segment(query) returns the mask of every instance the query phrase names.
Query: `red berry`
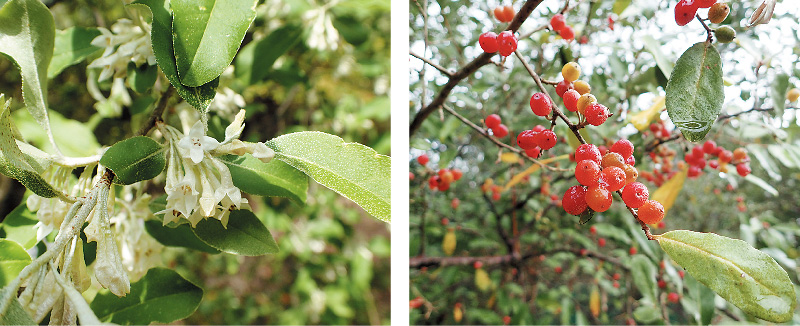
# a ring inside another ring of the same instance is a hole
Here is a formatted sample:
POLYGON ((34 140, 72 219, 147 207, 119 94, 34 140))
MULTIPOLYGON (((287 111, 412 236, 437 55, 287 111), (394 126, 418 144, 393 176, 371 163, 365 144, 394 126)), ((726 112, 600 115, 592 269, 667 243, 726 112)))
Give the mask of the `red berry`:
POLYGON ((562 267, 560 266, 558 266, 554 268, 554 271, 559 274, 562 272, 562 267))
POLYGON ((745 177, 751 173, 751 169, 748 163, 740 163, 736 165, 736 169, 738 174, 743 177, 745 177))
POLYGON ((625 139, 620 139, 611 146, 611 151, 619 154, 626 159, 632 155, 634 151, 634 146, 629 140, 625 139))
POLYGON ((571 187, 567 190, 562 198, 562 205, 564 209, 568 214, 575 215, 579 215, 584 212, 587 208, 586 195, 586 188, 581 186, 576 185, 571 187))
POLYGON ((497 34, 493 32, 487 32, 479 35, 479 44, 483 51, 487 53, 494 53, 498 51, 499 47, 497 38, 497 34))
POLYGON ((565 17, 561 14, 556 14, 551 18, 550 23, 551 26, 553 30, 558 31, 562 29, 566 26, 565 17))
POLYGON ((537 147, 531 149, 527 149, 525 150, 525 154, 530 157, 535 159, 539 157, 541 153, 541 149, 537 146, 537 147))
POLYGON ((691 165, 688 170, 687 175, 690 178, 695 178, 701 175, 702 174, 702 170, 697 166, 691 165))
POLYGON ((626 205, 632 208, 639 208, 644 205, 647 200, 649 196, 649 192, 647 187, 643 184, 639 182, 633 182, 627 185, 626 185, 622 193, 622 199, 626 205))
POLYGON ((588 252, 588 250, 584 248, 582 248, 581 250, 580 248, 579 255, 582 256, 586 256, 588 252))
POLYGON ((493 11, 494 15, 498 21, 503 22, 504 22, 505 19, 503 11, 503 7, 496 7, 493 11))
POLYGON ((427 155, 425 154, 423 154, 418 157, 417 158, 418 163, 423 166, 425 166, 429 161, 429 159, 427 155))
POLYGON ((568 89, 570 90, 565 91, 562 97, 564 104, 565 107, 571 112, 576 112, 577 110, 577 102, 580 97, 580 93, 577 91, 573 89, 568 89))
POLYGON ((461 170, 457 169, 452 169, 451 172, 453 175, 455 181, 459 180, 463 175, 463 173, 461 170))
POLYGON ((509 325, 511 322, 511 317, 507 315, 503 317, 503 324, 505 325, 509 325))
POLYGON ((658 280, 657 284, 659 288, 663 289, 666 288, 667 284, 664 280, 658 280))
POLYGON ((556 86, 556 92, 558 96, 563 98, 563 97, 567 90, 574 89, 574 84, 565 80, 561 80, 556 86))
POLYGON ((593 233, 593 235, 597 233, 596 226, 592 225, 589 230, 592 235, 593 233))
POLYGON ((683 270, 679 270, 678 273, 680 278, 683 279, 684 277, 685 272, 683 270))
POLYGON ((615 280, 619 280, 621 277, 622 276, 618 273, 614 273, 612 277, 614 281, 615 280))
POLYGON ((415 179, 415 176, 413 172, 409 172, 409 180, 412 181, 415 179))
POLYGON ((502 22, 511 22, 515 16, 515 12, 512 6, 508 5, 509 6, 505 6, 502 8, 503 18, 502 22))
POLYGON ((523 130, 517 137, 517 143, 519 147, 525 150, 532 149, 538 146, 536 141, 536 137, 537 133, 532 130, 523 130))
POLYGON ((545 126, 539 125, 537 125, 531 130, 537 133, 543 131, 547 129, 547 128, 543 127, 545 126))
POLYGON ((638 211, 638 215, 639 219, 647 224, 656 224, 660 222, 664 217, 665 211, 663 206, 660 202, 653 200, 648 200, 645 204, 640 207, 638 211))
POLYGON ((478 261, 474 262, 473 266, 475 269, 479 269, 482 268, 483 264, 481 261, 478 261))
POLYGON ((636 161, 635 157, 632 155, 625 159, 625 163, 628 165, 633 166, 635 165, 636 161))
POLYGON ((442 226, 447 226, 449 223, 449 219, 445 218, 442 218, 441 221, 440 220, 442 226))
POLYGON ((512 53, 517 49, 517 39, 512 32, 508 31, 502 31, 497 37, 498 48, 501 56, 508 56, 512 53))
POLYGON ((626 175, 623 169, 615 166, 610 166, 602 169, 603 179, 607 182, 607 191, 613 192, 621 189, 625 186, 626 182, 626 175))
POLYGON ((440 178, 437 176, 433 176, 428 180, 429 188, 433 190, 438 188, 440 178))
POLYGON ((613 17, 609 16, 608 19, 609 28, 613 31, 614 29, 614 21, 613 17))
POLYGON ((410 301, 410 309, 415 309, 421 307, 424 303, 424 299, 421 297, 417 297, 411 300, 410 301))
POLYGON ((595 186, 588 189, 586 195, 586 202, 589 207, 593 210, 597 212, 603 212, 609 209, 612 203, 612 196, 610 191, 605 188, 599 186, 595 186))
POLYGON ((609 115, 609 111, 604 105, 597 103, 592 103, 587 107, 585 111, 586 121, 590 124, 594 126, 598 126, 604 123, 607 119, 609 115))
POLYGON ((582 35, 579 40, 579 43, 582 44, 587 44, 589 39, 588 40, 588 36, 584 35, 582 35))
POLYGON ((629 254, 631 255, 635 255, 637 253, 637 249, 635 247, 631 247, 629 250, 629 254))
POLYGON ((438 188, 436 188, 440 191, 445 191, 449 190, 450 186, 450 183, 446 182, 444 182, 441 180, 439 180, 438 188))
POLYGON ((586 159, 594 161, 598 164, 602 163, 601 162, 601 154, 597 146, 593 144, 582 144, 578 146, 575 152, 575 160, 579 162, 586 159))
POLYGON ((579 183, 585 186, 593 186, 597 184, 600 176, 601 171, 600 167, 597 163, 592 160, 580 160, 576 166, 575 171, 575 177, 579 183))
POLYGON ((532 95, 530 102, 530 106, 534 114, 544 117, 551 113, 552 109, 550 99, 543 93, 539 92, 532 95))
POLYGON ((566 26, 560 30, 559 31, 559 35, 564 39, 568 41, 572 41, 574 39, 575 35, 573 28, 569 26, 566 26))
POLYGON ((619 282, 615 280, 612 284, 613 287, 615 288, 619 288, 620 286, 619 282))
POLYGON ((501 124, 501 119, 499 115, 495 114, 490 114, 492 115, 487 116, 484 121, 487 127, 491 129, 495 128, 501 124))
POLYGON ((537 144, 544 150, 547 150, 552 148, 556 145, 557 141, 557 136, 553 131, 549 130, 544 130, 535 136, 537 144))
POLYGON ((703 158, 705 153, 703 147, 704 146, 698 145, 693 147, 691 152, 693 157, 698 158, 703 158))
POLYGON ((740 147, 740 148, 735 149, 733 152, 733 157, 732 157, 734 161, 739 161, 747 159, 747 153, 745 149, 740 147))
POLYGON ((712 140, 708 140, 703 144, 702 148, 704 153, 708 154, 712 154, 716 148, 716 143, 712 140))
POLYGON ((732 152, 727 150, 723 150, 719 155, 719 162, 722 163, 730 163, 733 157, 733 153, 732 152))
POLYGON ((460 200, 457 198, 453 198, 451 202, 451 206, 453 209, 457 209, 458 208, 460 204, 460 200))
POLYGON ((708 166, 713 169, 717 169, 719 166, 719 162, 716 160, 712 160, 708 161, 708 166))
POLYGON ((600 238, 599 237, 598 242, 599 247, 604 247, 606 244, 606 239, 604 238, 600 238))
POLYGON ((677 293, 673 292, 670 292, 668 295, 668 301, 670 301, 672 303, 678 303, 680 299, 680 297, 677 293))
POLYGON ((507 127, 505 125, 501 124, 495 128, 492 129, 494 136, 498 138, 502 138, 507 136, 509 132, 507 127))
POLYGON ((693 20, 697 11, 697 7, 692 0, 682 0, 678 2, 675 8, 675 20, 678 25, 683 26, 687 24, 693 20))

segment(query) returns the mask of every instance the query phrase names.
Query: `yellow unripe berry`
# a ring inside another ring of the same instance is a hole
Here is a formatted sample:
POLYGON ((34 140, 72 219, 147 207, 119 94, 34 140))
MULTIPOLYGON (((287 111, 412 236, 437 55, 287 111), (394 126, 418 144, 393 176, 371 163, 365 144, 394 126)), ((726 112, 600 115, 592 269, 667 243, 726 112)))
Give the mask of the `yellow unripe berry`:
POLYGON ((573 62, 568 62, 570 63, 565 64, 562 69, 562 75, 564 79, 568 82, 572 82, 578 79, 580 75, 580 67, 577 63, 573 62))
POLYGON ((585 110, 590 104, 598 102, 597 101, 597 100, 592 94, 586 93, 588 94, 580 95, 582 96, 578 99, 577 106, 578 112, 582 114, 585 114, 585 110))
POLYGON ((591 89, 590 85, 586 82, 582 80, 578 80, 573 83, 573 88, 581 95, 588 94, 591 90, 591 89))
POLYGON ((792 89, 788 91, 787 96, 787 100, 788 98, 789 102, 794 102, 798 100, 799 97, 800 99, 800 89, 796 88, 792 88, 792 89))

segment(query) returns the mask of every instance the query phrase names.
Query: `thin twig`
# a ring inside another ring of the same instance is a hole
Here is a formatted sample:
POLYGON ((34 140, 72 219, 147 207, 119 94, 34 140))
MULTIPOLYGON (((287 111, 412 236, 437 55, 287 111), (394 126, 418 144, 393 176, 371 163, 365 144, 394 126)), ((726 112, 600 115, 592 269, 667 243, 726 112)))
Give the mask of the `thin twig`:
MULTIPOLYGON (((776 110, 773 108, 763 108, 755 107, 750 109, 741 111, 736 113, 725 115, 720 115, 717 119, 717 121, 721 121, 727 119, 728 119, 744 114, 751 112, 767 112, 776 110)), ((790 106, 791 107, 786 107, 785 110, 792 109, 800 109, 800 107, 796 107, 790 106)))
POLYGON ((645 153, 648 153, 654 150, 658 147, 666 143, 677 140, 683 137, 681 133, 677 133, 667 138, 658 138, 652 142, 645 146, 645 153))
POLYGON ((441 66, 415 53, 410 51, 409 54, 412 56, 417 58, 421 60, 427 64, 435 68, 448 77, 452 77, 453 73, 441 66))
POLYGON ((157 121, 161 120, 161 117, 170 99, 175 93, 176 89, 170 85, 169 85, 167 90, 162 95, 156 107, 151 114, 148 119, 145 123, 137 133, 137 135, 142 136, 146 135, 155 125, 157 121))
POLYGON ((696 14, 696 19, 702 24, 704 28, 707 32, 707 38, 706 42, 710 44, 713 40, 713 36, 712 31, 698 14, 696 14))

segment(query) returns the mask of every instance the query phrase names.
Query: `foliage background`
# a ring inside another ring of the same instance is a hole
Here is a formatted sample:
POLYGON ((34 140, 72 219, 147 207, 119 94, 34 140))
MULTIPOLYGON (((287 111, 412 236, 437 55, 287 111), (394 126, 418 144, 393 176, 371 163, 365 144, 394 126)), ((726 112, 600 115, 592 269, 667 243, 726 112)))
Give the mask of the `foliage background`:
MULTIPOLYGON (((197 312, 179 324, 386 324, 389 319, 389 260, 390 250, 388 225, 367 215, 360 207, 312 181, 307 205, 302 207, 285 199, 249 197, 253 210, 271 231, 281 249, 279 254, 259 257, 241 257, 225 254, 213 255, 175 248, 166 248, 162 262, 205 289, 204 298, 197 312)), ((245 98, 247 113, 246 126, 241 140, 262 141, 294 131, 317 130, 341 136, 345 141, 362 143, 385 155, 390 154, 389 111, 389 1, 342 0, 333 2, 268 0, 259 3, 257 16, 242 45, 265 38, 275 31, 297 39, 295 45, 280 57, 267 77, 252 84, 233 79, 226 85, 245 98), (318 9, 331 18, 332 25, 322 31, 337 36, 323 48, 309 46, 309 39, 319 32, 302 14, 318 9)), ((87 74, 86 66, 91 59, 68 68, 51 81, 48 94, 52 110, 81 123, 59 127, 75 136, 73 143, 89 142, 110 145, 131 135, 148 112, 139 111, 147 96, 130 90, 133 105, 125 107, 120 117, 103 117, 93 106, 96 102, 87 92, 86 79, 95 77, 87 74)), ((58 31, 74 26, 108 28, 120 18, 130 17, 124 1, 57 1, 43 1, 53 13, 58 31)), ((22 109, 20 73, 9 60, 0 60, 0 92, 12 96, 16 110, 22 109)), ((13 180, 0 175, 0 216, 4 216, 23 200, 24 188, 13 180)), ((224 130, 228 122, 212 113, 210 129, 224 130)), ((111 83, 100 83, 100 90, 107 96, 111 83)))
MULTIPOLYGON (((528 161, 503 162, 500 157, 504 151, 447 112, 434 111, 410 138, 410 171, 416 175, 411 182, 410 232, 411 280, 410 300, 422 296, 427 304, 411 311, 411 322, 421 324, 454 323, 454 305, 463 304, 463 324, 501 324, 503 316, 511 316, 511 324, 622 324, 630 317, 640 323, 699 324, 701 300, 656 245, 645 241, 642 233, 616 195, 611 209, 582 226, 542 192, 549 192, 561 197, 568 187, 577 184, 572 172, 555 172, 539 169, 530 179, 502 193, 500 201, 493 201, 479 189, 488 177, 501 186, 530 165, 528 161), (639 309, 641 295, 632 281, 629 247, 638 247, 669 286, 658 292, 664 310, 639 309), (520 253, 527 258, 517 263, 484 264, 496 288, 485 292, 478 290, 470 257, 497 257, 511 254, 498 230, 515 230, 518 222, 520 253), (448 228, 456 228, 457 244, 454 256, 466 258, 453 266, 421 268, 412 261, 420 254, 434 260, 445 256, 441 245, 448 228), (459 168, 465 175, 445 192, 429 190, 427 179, 442 168, 459 168), (597 318, 588 313, 592 289, 599 289, 602 311, 597 318), (666 292, 681 293, 681 304, 667 304, 666 292), (414 159, 425 152, 432 160, 425 168, 414 159), (611 275, 621 273, 621 288, 613 288, 611 275), (458 210, 450 207, 454 197, 461 201, 458 210), (590 257, 579 257, 579 249, 586 248, 590 257), (600 237, 608 239, 606 247, 597 246, 600 237), (440 218, 449 218, 449 226, 440 225, 440 218), (589 226, 596 225, 597 235, 590 235, 589 226), (666 259, 666 268, 660 269, 657 262, 666 259), (561 274, 554 272, 557 266, 564 268, 561 274)), ((753 175, 765 180, 766 186, 746 181, 734 173, 726 174, 707 169, 698 179, 688 179, 665 219, 666 228, 654 229, 655 235, 675 229, 711 232, 744 240, 773 257, 788 272, 797 290, 800 181, 800 130, 795 103, 785 103, 786 90, 800 86, 800 45, 797 7, 789 1, 779 1, 771 23, 748 29, 743 27, 760 1, 730 1, 731 15, 724 21, 737 31, 738 42, 716 45, 722 54, 726 98, 721 115, 735 114, 753 108, 773 108, 765 112, 750 112, 716 122, 707 138, 728 149, 745 146, 750 153, 753 175), (737 197, 743 199, 745 211, 737 210, 737 197)), ((520 40, 518 51, 543 79, 559 81, 563 63, 577 61, 598 100, 615 114, 603 126, 587 128, 585 138, 596 145, 626 137, 635 144, 638 171, 659 169, 642 149, 655 138, 641 134, 626 121, 632 114, 650 107, 654 98, 663 94, 668 76, 659 65, 673 63, 691 44, 705 40, 705 32, 696 20, 681 28, 675 24, 673 11, 676 1, 616 1, 571 1, 566 23, 576 29, 576 41, 567 43, 549 30, 536 30, 548 24, 549 18, 565 6, 565 1, 543 1, 520 28, 520 34, 531 36, 520 40), (609 29, 608 16, 615 17, 614 29, 609 29), (586 45, 577 42, 582 35, 589 37, 586 45)), ((517 11, 525 1, 410 1, 410 51, 454 73, 482 53, 477 36, 488 31, 500 32, 506 27, 492 16, 493 8, 512 4, 517 11)), ((538 88, 514 55, 502 62, 496 54, 490 63, 457 84, 444 103, 477 125, 490 113, 499 113, 511 136, 500 140, 517 148, 513 138, 522 130, 550 123, 532 114, 527 101, 538 88)), ((447 77, 422 61, 410 56, 410 113, 411 119, 437 95, 447 77)), ((735 307, 717 298, 712 323, 765 322, 745 315, 735 307)), ((679 140, 666 145, 678 153, 678 161, 694 144, 679 140)), ((568 154, 573 148, 561 142, 541 158, 568 154)), ((560 120, 555 130, 559 136, 568 137, 569 131, 560 120)), ((558 105, 563 107, 552 86, 545 86, 558 105)), ((554 164, 571 170, 575 167, 565 160, 554 164)), ((800 312, 796 310, 793 323, 800 323, 800 312)), ((660 115, 671 129, 666 112, 660 115)), ((646 182, 652 195, 656 185, 646 182)))

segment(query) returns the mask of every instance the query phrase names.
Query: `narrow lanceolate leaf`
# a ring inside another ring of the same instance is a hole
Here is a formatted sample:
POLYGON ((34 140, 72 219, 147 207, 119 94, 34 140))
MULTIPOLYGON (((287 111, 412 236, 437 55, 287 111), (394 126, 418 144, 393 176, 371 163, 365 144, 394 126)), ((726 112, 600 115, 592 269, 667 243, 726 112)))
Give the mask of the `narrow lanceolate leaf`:
POLYGON ((759 318, 776 323, 786 322, 792 319, 796 303, 796 296, 793 285, 786 271, 779 266, 770 256, 752 247, 744 241, 725 237, 710 233, 701 233, 683 230, 669 232, 657 237, 659 244, 672 259, 686 269, 688 273, 722 297, 747 313, 759 318))
POLYGON ((0 287, 4 287, 18 275, 23 268, 31 262, 31 258, 30 256, 21 245, 13 241, 5 239, 0 239, 0 287))
POLYGON ((722 64, 719 52, 711 43, 701 42, 695 44, 684 52, 676 63, 666 87, 666 107, 670 118, 686 139, 693 142, 698 142, 704 138, 717 118, 724 100, 722 73, 722 64))
POLYGON ((164 226, 161 221, 155 220, 145 221, 145 228, 150 235, 163 245, 174 247, 183 247, 213 254, 220 253, 220 251, 210 246, 198 238, 194 233, 188 224, 182 224, 175 227, 164 226))
POLYGON ((191 87, 196 87, 206 84, 219 76, 231 63, 239 48, 247 30, 255 16, 255 6, 257 1, 251 0, 171 0, 170 6, 174 14, 172 29, 174 40, 174 52, 181 84, 191 87))
POLYGON ((639 292, 653 304, 657 302, 657 290, 655 278, 656 276, 656 270, 654 264, 644 255, 638 254, 640 255, 634 255, 631 262, 632 264, 631 270, 634 283, 639 290, 639 292))
POLYGON ((66 68, 82 61, 102 48, 92 45, 91 42, 95 37, 102 33, 96 28, 71 27, 65 30, 56 31, 55 42, 55 50, 47 72, 47 78, 51 79, 59 74, 66 68))
POLYGON ((224 227, 219 220, 212 218, 208 218, 200 221, 193 230, 198 237, 209 245, 224 252, 241 255, 250 256, 257 256, 272 253, 277 253, 279 249, 277 244, 269 231, 257 217, 250 210, 235 210, 230 213, 228 224, 224 227))
POLYGON ((14 60, 19 68, 23 83, 22 88, 24 100, 27 108, 38 123, 50 134, 50 129, 47 111, 47 99, 46 95, 48 66, 53 54, 55 31, 54 19, 48 8, 40 0, 12 0, 5 3, 0 10, 0 53, 4 53, 14 60))
POLYGON ((199 287, 182 277, 176 272, 170 269, 162 268, 154 268, 149 270, 143 278, 131 285, 131 292, 124 297, 118 297, 107 290, 100 291, 92 301, 90 307, 101 321, 120 324, 147 325, 153 323, 169 323, 190 316, 198 307, 203 295, 203 290, 199 287))
POLYGON ((247 154, 243 156, 238 156, 230 155, 223 158, 223 162, 228 166, 235 186, 247 193, 260 196, 271 196, 288 198, 298 203, 305 203, 307 198, 308 178, 303 172, 279 160, 274 160, 268 163, 265 163, 247 154))
POLYGON ((10 100, 4 102, 4 96, 0 93, 0 173, 4 174, 21 182, 24 186, 40 196, 48 198, 54 197, 58 195, 58 191, 48 184, 40 175, 44 169, 36 159, 23 153, 17 145, 16 140, 12 134, 12 122, 9 113, 10 100))
POLYGON ((207 83, 197 87, 192 87, 184 86, 180 81, 173 46, 173 39, 172 28, 173 20, 169 0, 139 0, 132 3, 146 6, 151 10, 153 18, 151 33, 151 41, 157 64, 181 97, 190 104, 202 114, 205 115, 209 106, 215 95, 219 80, 215 78, 207 83))
POLYGON ((345 143, 340 137, 320 132, 299 132, 280 136, 265 143, 276 152, 275 158, 287 163, 309 175, 317 182, 333 190, 358 204, 370 214, 377 218, 387 222, 391 220, 390 206, 391 176, 390 178, 391 162, 388 156, 378 154, 372 149, 359 143, 345 143))
POLYGON ((100 163, 113 171, 116 176, 114 183, 126 185, 154 178, 162 172, 166 163, 163 148, 159 143, 147 137, 142 136, 138 136, 118 142, 106 151, 101 158, 100 163))

